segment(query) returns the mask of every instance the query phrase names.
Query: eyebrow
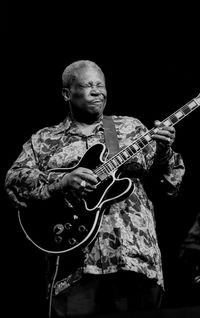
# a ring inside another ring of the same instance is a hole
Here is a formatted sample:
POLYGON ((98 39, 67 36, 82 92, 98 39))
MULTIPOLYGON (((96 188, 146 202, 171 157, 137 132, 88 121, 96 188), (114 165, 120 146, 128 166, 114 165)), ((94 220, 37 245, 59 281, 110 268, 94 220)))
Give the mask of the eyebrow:
POLYGON ((90 81, 86 82, 80 82, 80 84, 82 84, 86 85, 87 84, 92 85, 105 84, 105 82, 103 81, 98 81, 96 82, 90 81))

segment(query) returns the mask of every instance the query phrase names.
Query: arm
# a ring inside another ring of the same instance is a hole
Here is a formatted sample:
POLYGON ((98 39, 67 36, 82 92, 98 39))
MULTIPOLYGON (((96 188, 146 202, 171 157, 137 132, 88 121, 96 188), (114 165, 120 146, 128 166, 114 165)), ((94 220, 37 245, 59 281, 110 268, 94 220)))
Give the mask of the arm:
POLYGON ((158 129, 153 138, 156 142, 154 146, 155 148, 153 158, 153 163, 150 168, 150 175, 158 180, 162 187, 168 195, 177 195, 180 186, 185 172, 185 168, 183 160, 180 154, 175 152, 172 148, 172 144, 174 143, 175 137, 175 131, 174 127, 160 127, 158 122, 154 123, 158 129))
MULTIPOLYGON (((122 167, 123 176, 130 177, 135 177, 140 179, 142 183, 149 184, 151 189, 156 188, 162 188, 164 192, 170 195, 174 195, 177 193, 183 177, 185 170, 184 164, 181 155, 172 150, 171 146, 175 138, 175 131, 173 127, 163 127, 160 130, 159 122, 156 122, 157 132, 153 137, 154 140, 147 146, 143 150, 141 154, 139 152, 138 158, 134 158, 122 167)), ((137 118, 126 117, 120 127, 119 131, 125 131, 125 140, 130 139, 132 143, 136 139, 144 135, 148 130, 137 118)))
POLYGON ((37 134, 33 135, 31 139, 23 145, 23 149, 20 155, 9 170, 6 176, 5 187, 8 194, 13 203, 16 208, 27 207, 28 203, 33 200, 46 200, 57 194, 65 192, 65 194, 71 189, 83 192, 83 190, 80 185, 83 180, 87 181, 84 192, 89 192, 93 190, 95 186, 93 185, 97 182, 96 178, 89 169, 80 167, 69 173, 63 172, 54 172, 48 173, 48 169, 47 164, 52 152, 51 147, 47 148, 49 143, 43 143, 44 139, 43 134, 38 132, 37 134))
POLYGON ((23 145, 23 148, 21 153, 17 159, 7 173, 5 183, 5 188, 11 200, 16 208, 27 207, 28 202, 31 200, 44 200, 50 198, 54 188, 56 189, 63 174, 51 174, 50 179, 45 171, 41 166, 39 155, 39 151, 40 145, 38 136, 34 135, 30 140, 23 145))

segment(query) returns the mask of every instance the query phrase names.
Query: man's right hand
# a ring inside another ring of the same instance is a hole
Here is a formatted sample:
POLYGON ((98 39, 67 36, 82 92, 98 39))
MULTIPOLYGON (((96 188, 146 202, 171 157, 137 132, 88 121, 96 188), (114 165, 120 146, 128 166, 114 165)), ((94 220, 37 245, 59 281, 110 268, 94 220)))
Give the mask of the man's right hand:
POLYGON ((82 193, 87 193, 92 191, 96 188, 96 184, 98 183, 97 177, 93 172, 92 170, 86 168, 80 167, 67 174, 62 178, 61 182, 61 186, 62 190, 64 190, 71 189, 80 191, 82 193))

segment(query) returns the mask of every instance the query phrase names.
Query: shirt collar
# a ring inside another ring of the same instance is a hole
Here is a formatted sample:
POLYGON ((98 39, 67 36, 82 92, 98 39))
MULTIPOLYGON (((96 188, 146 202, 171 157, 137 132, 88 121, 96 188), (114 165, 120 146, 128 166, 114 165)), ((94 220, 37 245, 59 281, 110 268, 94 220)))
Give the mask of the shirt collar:
MULTIPOLYGON (((68 132, 76 134, 78 133, 78 127, 76 122, 72 119, 70 115, 68 115, 64 120, 63 122, 62 122, 56 127, 55 134, 59 134, 65 132, 65 133, 68 132)), ((102 129, 103 129, 103 120, 102 122, 103 117, 101 117, 97 122, 96 130, 98 131, 102 129)))

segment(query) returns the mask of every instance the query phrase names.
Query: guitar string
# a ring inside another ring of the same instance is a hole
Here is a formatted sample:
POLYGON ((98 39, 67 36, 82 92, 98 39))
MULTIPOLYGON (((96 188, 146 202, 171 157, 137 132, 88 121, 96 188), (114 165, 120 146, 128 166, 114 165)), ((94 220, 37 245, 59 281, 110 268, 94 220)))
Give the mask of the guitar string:
MULTIPOLYGON (((101 165, 102 166, 95 168, 94 173, 98 176, 102 175, 102 173, 107 175, 107 178, 110 174, 110 172, 113 172, 126 162, 135 156, 145 147, 154 141, 151 138, 149 141, 144 137, 148 136, 150 139, 153 133, 154 135, 155 127, 148 131, 142 136, 132 144, 123 149, 118 153, 111 158, 106 162, 101 165), (128 151, 128 149, 133 153, 127 159, 123 159, 123 157, 122 153, 126 151, 128 151), (114 169, 110 170, 108 163, 109 164, 110 164, 112 168, 112 163, 111 163, 114 159, 117 163, 117 167, 116 168, 114 164, 114 169), (131 149, 132 146, 134 149, 134 144, 138 144, 136 145, 139 146, 139 150, 135 151, 134 153, 131 149), (122 160, 124 160, 123 162, 119 162, 117 159, 118 155, 119 156, 121 155, 122 160), (142 146, 140 146, 140 143, 142 143, 142 146)), ((173 113, 168 117, 161 122, 161 126, 164 122, 170 121, 171 125, 172 126, 173 126, 179 122, 180 120, 184 118, 194 110, 200 106, 197 101, 194 99, 184 105, 173 113), (191 108, 189 106, 193 101, 195 102, 195 106, 191 108), (182 112, 182 116, 181 117, 177 117, 176 113, 180 113, 178 112, 182 112), (176 120, 176 122, 173 122, 174 117, 176 120)))
MULTIPOLYGON (((183 115, 181 118, 178 118, 178 122, 177 120, 173 125, 173 121, 172 124, 173 126, 186 116, 198 107, 200 106, 200 102, 198 102, 198 98, 200 98, 200 93, 196 98, 192 99, 192 100, 181 107, 181 108, 177 110, 167 118, 166 119, 162 121, 162 123, 168 120, 173 117, 177 118, 176 115, 179 112, 183 110, 183 115), (188 105, 191 105, 192 102, 195 102, 195 105, 192 109, 191 107, 190 109, 188 105), (188 109, 188 107, 189 109, 189 112, 184 112, 184 110, 188 109)), ((101 172, 101 168, 112 160, 112 159, 116 157, 114 155, 112 158, 105 163, 103 164, 99 167, 98 167, 93 171, 97 174, 101 172)), ((151 134, 154 130, 156 128, 152 128, 152 129, 148 131, 145 135, 141 137, 141 139, 145 137, 146 134, 151 134)), ((62 168, 54 168, 53 171, 63 171, 62 168)), ((123 151, 128 150, 126 149, 130 147, 128 146, 118 153, 120 155, 123 151)), ((126 159, 128 160, 132 157, 130 157, 126 159)), ((125 161, 121 164, 123 164, 127 161, 125 161)), ((106 173, 109 172, 111 171, 106 171, 106 173)), ((115 168, 114 170, 118 168, 118 167, 115 168)), ((122 156, 123 158, 123 155, 122 156)))
MULTIPOLYGON (((153 128, 148 131, 131 145, 123 149, 117 154, 101 165, 93 170, 96 175, 99 176, 105 173, 108 177, 110 174, 110 172, 114 171, 120 167, 123 164, 142 150, 142 149, 153 141, 151 138, 149 142, 141 147, 138 143, 141 142, 141 143, 146 142, 145 136, 149 135, 150 139, 151 137, 151 136, 154 132, 155 128, 153 128), (132 151, 129 147, 133 147, 134 143, 138 145, 140 149, 137 151, 132 153, 132 151), (127 159, 123 159, 123 155, 121 154, 125 152, 126 150, 128 155, 127 159), (116 156, 121 156, 122 160, 125 160, 121 163, 119 163, 116 156), (115 159, 116 162, 117 160, 117 165, 115 168, 115 165, 111 162, 115 159), (114 166, 114 169, 110 170, 108 165, 114 166)), ((161 125, 165 122, 169 120, 171 122, 172 126, 174 125, 184 118, 194 110, 200 106, 200 103, 198 103, 197 99, 199 96, 199 94, 195 100, 195 98, 190 101, 177 110, 172 114, 161 122, 161 125), (184 115, 179 118, 175 115, 180 112, 184 115), (188 106, 193 102, 195 102, 195 106, 191 108, 188 106), (176 118, 177 119, 175 123, 173 123, 172 118, 176 118)), ((59 169, 59 168, 56 170, 55 168, 54 171, 60 170, 59 169)))

